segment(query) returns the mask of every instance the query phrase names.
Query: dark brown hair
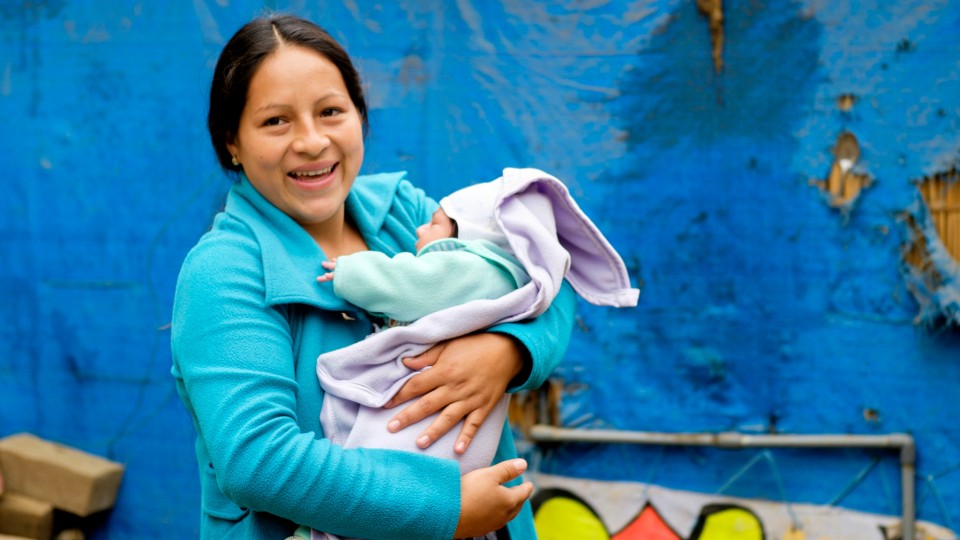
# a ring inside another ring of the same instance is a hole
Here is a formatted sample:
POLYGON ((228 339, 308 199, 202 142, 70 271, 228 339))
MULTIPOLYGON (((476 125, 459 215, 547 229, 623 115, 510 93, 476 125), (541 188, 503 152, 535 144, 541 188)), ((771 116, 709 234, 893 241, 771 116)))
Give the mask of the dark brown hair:
POLYGON ((347 53, 342 46, 323 29, 310 21, 290 15, 278 14, 252 20, 235 33, 222 51, 215 68, 211 87, 208 117, 208 128, 213 146, 221 167, 236 174, 242 167, 234 165, 226 143, 237 134, 241 114, 244 108, 251 79, 265 58, 283 44, 299 45, 315 51, 331 61, 338 69, 343 79, 350 98, 360 115, 364 134, 368 127, 367 109, 359 75, 347 53))

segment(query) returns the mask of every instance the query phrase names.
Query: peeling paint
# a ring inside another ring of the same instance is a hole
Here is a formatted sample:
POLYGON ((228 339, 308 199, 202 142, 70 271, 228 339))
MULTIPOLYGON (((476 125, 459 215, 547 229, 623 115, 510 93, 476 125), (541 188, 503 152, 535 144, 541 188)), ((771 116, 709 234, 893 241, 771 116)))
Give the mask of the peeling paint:
POLYGON ((711 53, 716 73, 722 72, 723 68, 723 54, 724 34, 723 23, 724 17, 723 13, 722 0, 697 0, 697 9, 708 19, 712 50, 711 53))
POLYGON ((871 423, 880 423, 881 421, 880 411, 875 408, 869 407, 865 407, 862 412, 864 420, 871 423))
POLYGON ((857 172, 853 170, 860 158, 860 147, 857 138, 850 132, 843 132, 838 138, 832 150, 834 157, 826 180, 813 180, 814 185, 818 186, 826 197, 830 206, 845 211, 849 211, 862 191, 873 184, 873 180, 869 175, 857 172))
POLYGON ((935 174, 916 182, 919 197, 900 217, 905 226, 907 239, 901 247, 901 257, 904 263, 903 268, 908 288, 920 306, 915 322, 935 326, 941 325, 960 326, 960 222, 960 171, 953 169, 935 174))
POLYGON ((853 108, 856 103, 858 98, 855 94, 849 93, 845 93, 838 96, 837 101, 837 105, 838 109, 844 112, 849 112, 853 108))
POLYGON ((943 173, 936 174, 921 181, 917 186, 933 219, 938 235, 949 253, 955 261, 960 260, 960 174, 956 168, 943 173))

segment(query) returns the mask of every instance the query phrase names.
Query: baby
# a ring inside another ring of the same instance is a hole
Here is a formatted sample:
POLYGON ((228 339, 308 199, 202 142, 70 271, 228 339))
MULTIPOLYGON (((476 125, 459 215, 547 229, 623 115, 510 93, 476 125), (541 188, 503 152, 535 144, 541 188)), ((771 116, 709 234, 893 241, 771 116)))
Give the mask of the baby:
POLYGON ((457 239, 458 225, 442 206, 434 212, 430 221, 417 229, 416 254, 403 252, 391 257, 380 252, 370 251, 360 252, 321 263, 328 272, 317 278, 318 282, 332 281, 336 295, 372 314, 387 320, 387 326, 405 325, 430 313, 478 299, 496 299, 530 282, 530 278, 517 258, 503 247, 488 239, 457 239))

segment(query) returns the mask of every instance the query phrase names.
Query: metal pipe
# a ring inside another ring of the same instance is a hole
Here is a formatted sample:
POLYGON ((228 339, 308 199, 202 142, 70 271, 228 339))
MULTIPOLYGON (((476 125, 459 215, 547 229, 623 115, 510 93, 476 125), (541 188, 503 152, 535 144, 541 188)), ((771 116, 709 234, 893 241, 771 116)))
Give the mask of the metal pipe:
POLYGON ((898 449, 900 454, 902 494, 902 539, 913 539, 915 527, 915 468, 916 450, 912 435, 902 433, 875 435, 821 434, 813 435, 774 434, 761 434, 755 435, 732 432, 704 433, 675 433, 561 428, 537 423, 530 428, 528 438, 535 443, 554 443, 569 442, 592 443, 617 443, 674 446, 707 446, 731 449, 752 448, 865 448, 898 449))

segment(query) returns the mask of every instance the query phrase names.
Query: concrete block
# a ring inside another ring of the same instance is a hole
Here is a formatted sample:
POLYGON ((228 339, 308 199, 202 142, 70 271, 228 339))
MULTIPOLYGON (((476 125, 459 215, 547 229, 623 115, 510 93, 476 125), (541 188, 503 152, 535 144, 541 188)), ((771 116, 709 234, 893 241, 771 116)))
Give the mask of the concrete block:
POLYGON ((112 507, 124 472, 124 467, 120 464, 70 447, 45 440, 30 434, 22 433, 0 439, 0 468, 4 475, 7 494, 14 493, 25 495, 50 503, 55 507, 82 517, 112 507))
POLYGON ((8 491, 0 499, 0 535, 8 535, 43 540, 50 540, 53 524, 53 507, 50 503, 8 491))

